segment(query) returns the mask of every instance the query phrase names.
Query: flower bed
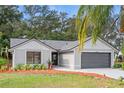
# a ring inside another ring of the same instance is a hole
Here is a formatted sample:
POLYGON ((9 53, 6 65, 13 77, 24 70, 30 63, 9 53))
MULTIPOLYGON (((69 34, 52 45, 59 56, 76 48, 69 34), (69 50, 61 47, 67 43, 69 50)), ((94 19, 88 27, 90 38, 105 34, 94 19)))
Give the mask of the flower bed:
POLYGON ((58 74, 75 74, 83 76, 91 76, 99 78, 106 78, 110 79, 111 78, 103 75, 102 75, 94 73, 78 72, 65 71, 53 70, 20 70, 16 71, 12 70, 7 70, 9 71, 0 71, 0 73, 11 73, 9 74, 14 73, 16 73, 27 74, 25 75, 30 74, 47 74, 51 75, 58 74))

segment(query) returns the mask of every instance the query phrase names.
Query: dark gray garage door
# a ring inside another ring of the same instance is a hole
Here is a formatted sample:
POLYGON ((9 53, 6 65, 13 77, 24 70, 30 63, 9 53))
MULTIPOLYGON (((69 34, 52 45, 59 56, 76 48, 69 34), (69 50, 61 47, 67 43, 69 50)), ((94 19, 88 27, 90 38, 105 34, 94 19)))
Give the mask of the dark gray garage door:
POLYGON ((88 52, 82 52, 81 57, 81 68, 109 68, 111 64, 110 65, 111 61, 111 54, 109 53, 102 53, 88 52))

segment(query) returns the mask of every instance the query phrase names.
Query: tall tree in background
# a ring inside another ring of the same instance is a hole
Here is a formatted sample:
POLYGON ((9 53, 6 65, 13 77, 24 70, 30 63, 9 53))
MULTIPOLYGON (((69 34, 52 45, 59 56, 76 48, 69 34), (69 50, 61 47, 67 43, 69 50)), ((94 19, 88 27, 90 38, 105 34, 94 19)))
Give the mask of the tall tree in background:
POLYGON ((31 30, 29 31, 32 32, 28 35, 31 37, 33 36, 37 38, 44 39, 49 39, 51 32, 56 30, 57 27, 58 29, 59 21, 59 17, 57 13, 58 12, 54 10, 50 10, 48 6, 25 6, 25 13, 28 15, 27 22, 31 30))
POLYGON ((0 34, 1 32, 0 37, 0 53, 1 51, 3 52, 5 51, 3 51, 6 46, 7 48, 9 44, 9 38, 10 38, 13 31, 13 25, 12 25, 14 21, 19 21, 21 19, 22 15, 19 11, 17 6, 0 6, 0 34))

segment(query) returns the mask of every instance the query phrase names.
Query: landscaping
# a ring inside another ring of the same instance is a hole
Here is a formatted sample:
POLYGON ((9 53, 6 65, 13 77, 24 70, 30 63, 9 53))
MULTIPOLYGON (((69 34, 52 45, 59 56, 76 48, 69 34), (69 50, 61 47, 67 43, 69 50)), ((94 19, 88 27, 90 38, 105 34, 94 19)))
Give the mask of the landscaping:
POLYGON ((120 68, 120 69, 124 70, 124 62, 115 62, 113 68, 120 68))
POLYGON ((64 88, 68 87, 73 88, 96 88, 100 87, 104 88, 109 87, 113 88, 116 87, 124 87, 124 83, 121 79, 121 81, 112 79, 101 75, 90 73, 73 72, 69 72, 53 70, 30 70, 26 71, 22 70, 23 71, 11 71, 1 72, 0 75, 0 87, 3 88, 35 88, 45 88, 43 87, 52 88, 64 88))

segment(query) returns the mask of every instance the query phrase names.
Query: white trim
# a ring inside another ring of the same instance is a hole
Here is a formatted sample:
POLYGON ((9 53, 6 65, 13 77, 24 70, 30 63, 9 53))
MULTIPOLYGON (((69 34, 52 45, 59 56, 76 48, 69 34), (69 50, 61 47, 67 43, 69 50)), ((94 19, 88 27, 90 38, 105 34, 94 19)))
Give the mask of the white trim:
POLYGON ((59 52, 57 52, 58 54, 58 67, 60 64, 60 59, 59 54, 60 56, 59 52))
POLYGON ((85 49, 83 50, 79 51, 81 52, 111 52, 113 50, 109 49, 85 49))
POLYGON ((41 64, 44 64, 43 57, 43 51, 39 51, 41 52, 41 64))
POLYGON ((15 66, 15 49, 12 53, 12 68, 16 67, 15 66))
POLYGON ((25 66, 27 63, 27 51, 25 49, 24 53, 25 51, 25 66))
POLYGON ((52 61, 52 53, 51 55, 52 52, 50 50, 50 56, 49 54, 50 58, 49 60, 52 61))

